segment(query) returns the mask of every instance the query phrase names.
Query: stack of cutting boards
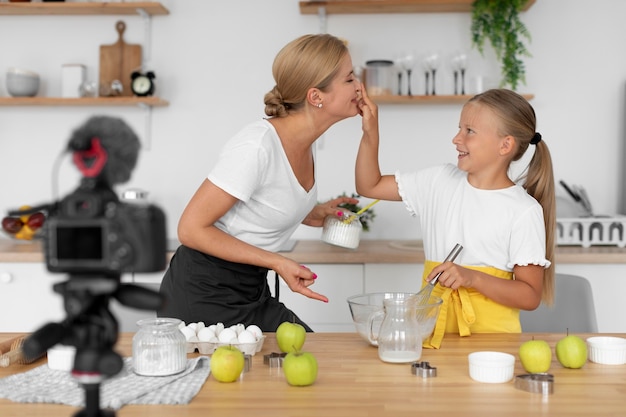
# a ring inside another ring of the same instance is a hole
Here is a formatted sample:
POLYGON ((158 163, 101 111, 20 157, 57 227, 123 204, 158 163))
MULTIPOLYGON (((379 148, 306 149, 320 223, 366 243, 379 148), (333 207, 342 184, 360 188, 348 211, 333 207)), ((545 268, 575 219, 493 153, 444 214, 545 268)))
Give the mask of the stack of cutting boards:
POLYGON ((127 25, 122 21, 118 21, 115 26, 118 36, 118 40, 113 45, 100 45, 100 59, 99 78, 101 95, 111 95, 102 92, 109 91, 112 84, 116 80, 122 83, 123 89, 120 93, 114 95, 123 96, 132 96, 131 83, 131 72, 141 70, 142 62, 142 49, 141 45, 128 44, 123 40, 123 35, 127 25))

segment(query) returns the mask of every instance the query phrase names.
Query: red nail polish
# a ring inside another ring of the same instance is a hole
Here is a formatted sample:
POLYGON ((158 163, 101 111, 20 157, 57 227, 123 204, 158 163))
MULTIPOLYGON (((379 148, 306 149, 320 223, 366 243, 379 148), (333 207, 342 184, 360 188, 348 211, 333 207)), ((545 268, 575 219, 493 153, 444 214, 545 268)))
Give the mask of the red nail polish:
POLYGON ((317 279, 317 274, 314 273, 312 277, 314 280, 317 279))
POLYGON ((343 212, 341 211, 339 211, 336 213, 338 217, 343 217, 343 212))

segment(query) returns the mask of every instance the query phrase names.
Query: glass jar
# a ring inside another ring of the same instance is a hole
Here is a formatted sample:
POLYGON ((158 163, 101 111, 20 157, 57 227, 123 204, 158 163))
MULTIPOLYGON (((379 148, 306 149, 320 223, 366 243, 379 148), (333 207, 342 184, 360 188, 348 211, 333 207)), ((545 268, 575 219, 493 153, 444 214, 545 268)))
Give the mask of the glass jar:
POLYGON ((151 318, 137 321, 139 329, 133 337, 132 346, 133 368, 136 374, 147 376, 163 376, 176 374, 185 370, 187 362, 186 339, 178 327, 182 320, 171 318, 151 318))
POLYGON ((388 95, 392 94, 392 87, 394 79, 394 74, 395 74, 393 61, 387 60, 371 60, 366 62, 365 73, 365 84, 368 95, 374 96, 383 95, 388 95))
POLYGON ((342 210, 343 214, 341 218, 334 215, 326 217, 323 228, 322 237, 322 241, 334 245, 352 249, 356 249, 359 245, 360 241, 360 236, 362 229, 362 225, 358 217, 351 217, 356 215, 348 210, 342 210))

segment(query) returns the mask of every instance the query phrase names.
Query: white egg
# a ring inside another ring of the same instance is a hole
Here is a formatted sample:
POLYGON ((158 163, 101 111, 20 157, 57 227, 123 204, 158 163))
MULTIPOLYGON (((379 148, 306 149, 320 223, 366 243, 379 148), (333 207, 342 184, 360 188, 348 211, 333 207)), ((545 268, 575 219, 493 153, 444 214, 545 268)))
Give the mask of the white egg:
POLYGON ((204 322, 197 322, 196 325, 196 333, 197 333, 202 329, 206 327, 204 322))
POLYGON ((249 325, 246 329, 246 330, 254 335, 257 340, 259 340, 262 336, 262 331, 258 326, 253 324, 254 325, 249 325))
POLYGON ((188 339, 187 340, 188 343, 192 343, 199 342, 199 339, 198 338, 195 334, 188 339))
POLYGON ((207 326, 207 328, 214 332, 216 335, 217 333, 217 326, 216 324, 212 324, 212 325, 207 326))
POLYGON ((186 325, 184 321, 181 321, 178 326, 179 329, 181 329, 185 327, 186 327, 186 325))
POLYGON ((230 343, 233 338, 237 338, 236 332, 230 328, 226 328, 221 331, 217 336, 220 342, 225 343, 230 343))
POLYGON ((256 336, 247 330, 243 330, 238 336, 238 339, 239 343, 256 343, 256 336))
POLYGON ((215 336, 214 336, 208 340, 208 342, 213 343, 219 343, 219 339, 215 336))
POLYGON ((230 326, 230 329, 234 330, 238 336, 241 332, 241 331, 245 330, 245 326, 242 324, 241 323, 234 325, 230 326))
POLYGON ((197 323, 190 323, 186 326, 189 328, 193 330, 194 332, 194 334, 197 330, 197 323))
POLYGON ((212 338, 216 337, 214 332, 210 329, 206 327, 204 327, 198 331, 197 336, 199 340, 200 341, 204 342, 208 341, 212 338))
POLYGON ((223 331, 225 327, 223 323, 222 324, 221 322, 216 324, 216 328, 215 331, 214 331, 217 336, 223 331))
POLYGON ((191 337, 195 337, 196 335, 194 331, 190 328, 189 327, 185 327, 179 330, 183 333, 187 341, 189 341, 191 337))

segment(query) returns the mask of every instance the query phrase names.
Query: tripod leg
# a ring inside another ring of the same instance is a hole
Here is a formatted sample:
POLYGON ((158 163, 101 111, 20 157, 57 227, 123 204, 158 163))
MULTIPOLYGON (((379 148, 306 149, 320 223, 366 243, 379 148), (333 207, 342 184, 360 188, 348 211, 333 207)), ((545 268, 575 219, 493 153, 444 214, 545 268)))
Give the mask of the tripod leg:
POLYGON ((93 384, 82 384, 85 392, 85 408, 76 413, 74 417, 114 417, 116 413, 112 410, 104 410, 100 409, 100 384, 97 383, 93 384))

